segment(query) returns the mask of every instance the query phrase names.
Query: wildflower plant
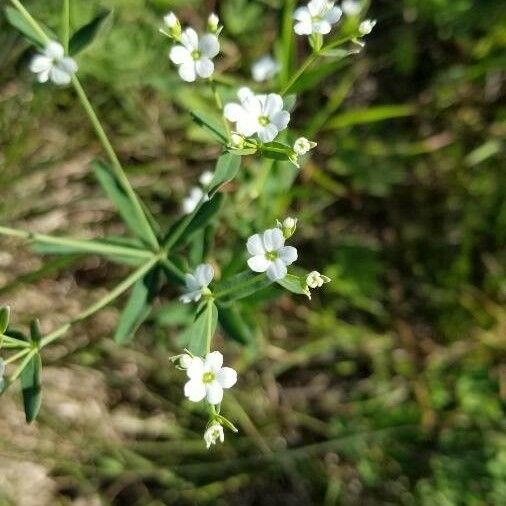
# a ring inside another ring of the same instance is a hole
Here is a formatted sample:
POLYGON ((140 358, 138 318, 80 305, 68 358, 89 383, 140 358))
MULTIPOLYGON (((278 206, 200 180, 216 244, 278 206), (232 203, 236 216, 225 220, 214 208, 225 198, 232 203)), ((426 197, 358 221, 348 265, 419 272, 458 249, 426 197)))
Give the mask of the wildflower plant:
MULTIPOLYGON (((99 254, 110 261, 133 266, 132 272, 106 295, 66 323, 43 336, 37 321, 32 322, 29 333, 14 331, 10 322, 10 309, 0 308, 0 385, 3 392, 19 379, 22 387, 27 422, 36 419, 41 403, 42 352, 45 348, 66 335, 73 326, 84 321, 125 294, 130 294, 118 322, 115 339, 120 344, 127 344, 150 313, 155 300, 165 285, 173 285, 179 293, 180 303, 190 305, 195 316, 183 335, 182 353, 171 358, 174 366, 188 377, 182 393, 191 402, 205 405, 209 420, 203 434, 207 448, 224 440, 224 428, 236 432, 234 424, 221 414, 223 399, 240 378, 232 367, 225 366, 222 353, 214 349, 213 340, 219 323, 223 332, 239 342, 244 342, 245 324, 241 320, 241 302, 272 285, 296 294, 311 296, 310 289, 320 287, 331 279, 314 270, 308 271, 296 266, 299 256, 296 247, 284 243, 295 240, 297 227, 304 227, 295 217, 283 217, 259 230, 252 224, 251 233, 242 236, 243 249, 236 254, 238 269, 226 269, 218 265, 211 249, 202 254, 198 263, 187 252, 196 234, 212 230, 220 215, 227 191, 239 191, 240 172, 262 163, 264 168, 260 182, 265 183, 274 164, 286 162, 295 180, 302 161, 317 143, 308 139, 319 132, 295 131, 290 128, 297 111, 297 88, 305 74, 327 60, 339 61, 361 50, 360 37, 372 30, 374 22, 361 23, 357 10, 340 31, 342 11, 333 1, 313 0, 295 9, 294 2, 288 2, 283 14, 284 31, 280 36, 278 45, 283 50, 276 61, 270 55, 254 64, 252 86, 236 86, 237 78, 228 79, 219 73, 221 39, 226 36, 226 28, 215 13, 208 15, 203 32, 184 26, 175 13, 168 13, 160 22, 161 43, 167 43, 167 73, 173 64, 187 86, 206 86, 216 113, 213 117, 196 110, 191 112, 192 119, 213 138, 220 152, 213 172, 207 170, 182 204, 182 211, 165 230, 151 214, 132 186, 102 124, 81 83, 79 76, 79 60, 86 58, 86 49, 96 36, 109 13, 103 12, 71 35, 69 26, 70 0, 63 0, 61 39, 31 16, 20 0, 9 0, 12 6, 6 9, 7 20, 34 46, 35 53, 29 67, 38 82, 48 85, 71 86, 104 149, 108 161, 96 161, 92 167, 102 188, 114 204, 133 240, 121 242, 107 238, 91 240, 51 236, 0 226, 0 234, 28 241, 52 254, 99 254), (294 40, 297 36, 309 38, 308 55, 298 68, 294 68, 294 40)), ((251 195, 254 203, 262 188, 261 184, 251 195)))

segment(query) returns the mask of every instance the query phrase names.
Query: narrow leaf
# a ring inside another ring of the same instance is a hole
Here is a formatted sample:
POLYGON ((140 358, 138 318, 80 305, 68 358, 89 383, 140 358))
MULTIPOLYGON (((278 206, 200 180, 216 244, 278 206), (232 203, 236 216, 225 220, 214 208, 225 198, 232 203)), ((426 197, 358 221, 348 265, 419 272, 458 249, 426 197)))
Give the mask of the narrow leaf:
POLYGON ((253 335, 249 326, 244 320, 236 305, 228 307, 219 306, 218 315, 220 326, 230 338, 244 345, 253 342, 253 335))
POLYGON ((197 356, 204 356, 207 351, 207 340, 209 335, 213 336, 216 329, 218 318, 218 313, 216 305, 213 303, 207 303, 204 307, 197 315, 197 317, 184 334, 183 341, 187 349, 193 354, 197 356))
POLYGON ((30 325, 30 332, 31 340, 36 343, 39 344, 42 339, 42 335, 40 329, 40 325, 38 319, 33 319, 30 325))
POLYGON ((305 279, 301 277, 289 274, 282 279, 277 281, 277 283, 286 289, 295 294, 305 295, 311 299, 311 295, 308 287, 307 287, 305 279))
POLYGON ((104 23, 111 13, 111 11, 106 9, 101 11, 94 19, 79 29, 71 38, 69 44, 69 53, 72 55, 79 53, 92 43, 104 23))
POLYGON ((383 121, 391 119, 412 116, 416 111, 415 107, 409 104, 405 105, 388 105, 372 107, 347 111, 336 116, 331 120, 329 122, 326 127, 328 129, 334 129, 347 127, 359 124, 365 124, 383 121))
POLYGON ((45 44, 42 38, 25 19, 19 12, 19 11, 11 7, 5 7, 5 13, 8 23, 15 28, 25 36, 30 42, 39 47, 44 47, 45 44))
POLYGON ((241 157, 231 153, 225 153, 218 159, 215 171, 214 176, 209 186, 209 196, 210 198, 225 184, 234 179, 237 174, 240 167, 241 157))
POLYGON ((41 404, 41 378, 42 364, 40 354, 35 354, 30 360, 24 369, 20 376, 21 386, 26 420, 29 424, 36 418, 39 412, 41 404))

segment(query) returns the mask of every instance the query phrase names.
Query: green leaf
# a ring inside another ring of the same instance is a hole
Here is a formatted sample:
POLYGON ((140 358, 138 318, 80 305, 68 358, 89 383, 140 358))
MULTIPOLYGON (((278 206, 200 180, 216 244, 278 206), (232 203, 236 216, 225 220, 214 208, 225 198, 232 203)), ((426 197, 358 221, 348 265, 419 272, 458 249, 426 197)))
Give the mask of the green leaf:
POLYGON ((32 43, 37 46, 41 48, 45 46, 45 42, 42 37, 38 34, 19 12, 17 9, 10 7, 5 7, 5 13, 8 23, 15 28, 20 32, 32 43))
POLYGON ((264 274, 256 274, 248 270, 231 277, 217 285, 214 291, 215 293, 215 297, 223 304, 227 304, 234 301, 247 297, 256 292, 263 289, 272 284, 272 281, 264 274))
POLYGON ((225 153, 218 159, 215 171, 214 176, 209 186, 209 197, 212 198, 217 191, 224 185, 234 179, 238 172, 241 162, 241 157, 231 153, 225 153))
POLYGON ((132 291, 119 320, 115 335, 115 341, 120 344, 125 344, 131 341, 136 331, 148 316, 151 311, 152 304, 159 290, 160 270, 157 266, 156 268, 149 272, 141 279, 134 284, 132 291))
POLYGON ((201 111, 190 112, 192 118, 195 123, 209 131, 216 139, 224 144, 227 144, 227 135, 223 128, 222 124, 214 117, 208 114, 201 111))
POLYGON ((296 156, 294 151, 292 147, 278 142, 272 142, 261 145, 261 153, 264 157, 277 160, 285 161, 290 160, 291 157, 296 156))
POLYGON ((31 341, 38 344, 42 339, 42 333, 41 335, 39 320, 35 319, 31 321, 30 327, 30 331, 31 341))
POLYGON ((6 331, 9 325, 10 317, 10 308, 9 306, 5 306, 0 308, 0 335, 4 334, 6 331))
POLYGON ((26 421, 30 423, 35 420, 39 412, 41 404, 41 378, 42 364, 40 354, 36 353, 29 361, 20 376, 26 421))
POLYGON ((75 55, 83 50, 92 43, 102 26, 111 13, 111 10, 103 9, 92 21, 81 27, 78 31, 74 33, 69 42, 69 51, 70 55, 75 55))
POLYGON ((224 332, 232 339, 244 345, 253 342, 253 335, 249 326, 244 320, 238 308, 235 305, 228 307, 219 306, 218 311, 218 317, 220 325, 224 332))
POLYGON ((151 244, 150 241, 151 235, 150 231, 146 229, 145 223, 140 221, 136 210, 132 204, 122 186, 118 181, 109 167, 103 162, 99 161, 94 163, 94 171, 102 187, 108 196, 113 202, 117 208, 123 220, 132 233, 141 239, 147 244, 151 244))
POLYGON ((277 281, 278 284, 282 286, 286 289, 295 294, 305 295, 310 298, 310 293, 309 289, 306 284, 305 278, 289 274, 288 274, 282 279, 277 281))
POLYGON ((209 335, 213 336, 216 329, 218 318, 218 311, 216 306, 213 302, 209 302, 198 312, 196 318, 184 334, 183 341, 187 349, 193 354, 197 356, 204 356, 207 351, 207 340, 209 335))
POLYGON ((391 119, 411 116, 415 114, 416 110, 414 106, 407 104, 401 105, 386 105, 352 110, 339 114, 329 121, 325 128, 328 129, 335 129, 347 127, 359 124, 365 124, 383 121, 391 119))

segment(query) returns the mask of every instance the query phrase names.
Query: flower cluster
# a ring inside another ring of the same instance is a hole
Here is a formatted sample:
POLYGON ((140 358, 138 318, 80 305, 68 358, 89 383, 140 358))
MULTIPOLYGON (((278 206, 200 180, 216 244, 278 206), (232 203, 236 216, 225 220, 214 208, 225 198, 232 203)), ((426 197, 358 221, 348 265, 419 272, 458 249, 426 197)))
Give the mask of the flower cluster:
POLYGON ((337 23, 342 18, 342 9, 336 6, 334 1, 322 0, 311 0, 308 5, 297 9, 294 14, 294 19, 297 21, 293 28, 298 35, 305 35, 320 34, 324 35, 330 33, 333 24, 337 23))

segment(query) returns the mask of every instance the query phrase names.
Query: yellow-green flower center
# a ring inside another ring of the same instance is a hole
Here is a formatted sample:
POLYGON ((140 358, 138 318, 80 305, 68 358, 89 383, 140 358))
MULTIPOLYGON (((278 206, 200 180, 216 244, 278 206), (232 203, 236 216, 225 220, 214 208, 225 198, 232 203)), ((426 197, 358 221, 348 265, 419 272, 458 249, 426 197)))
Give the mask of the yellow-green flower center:
POLYGON ((203 383, 207 384, 213 382, 215 379, 215 374, 212 372, 205 372, 202 379, 203 383))
POLYGON ((270 252, 266 252, 265 255, 266 259, 270 260, 271 261, 275 260, 278 258, 278 254, 276 251, 272 251, 270 252))
POLYGON ((194 60, 199 60, 201 56, 201 55, 200 51, 196 50, 195 50, 193 51, 192 51, 191 55, 194 60))
POLYGON ((266 116, 260 116, 258 119, 259 122, 261 126, 266 126, 270 124, 270 119, 266 116))

